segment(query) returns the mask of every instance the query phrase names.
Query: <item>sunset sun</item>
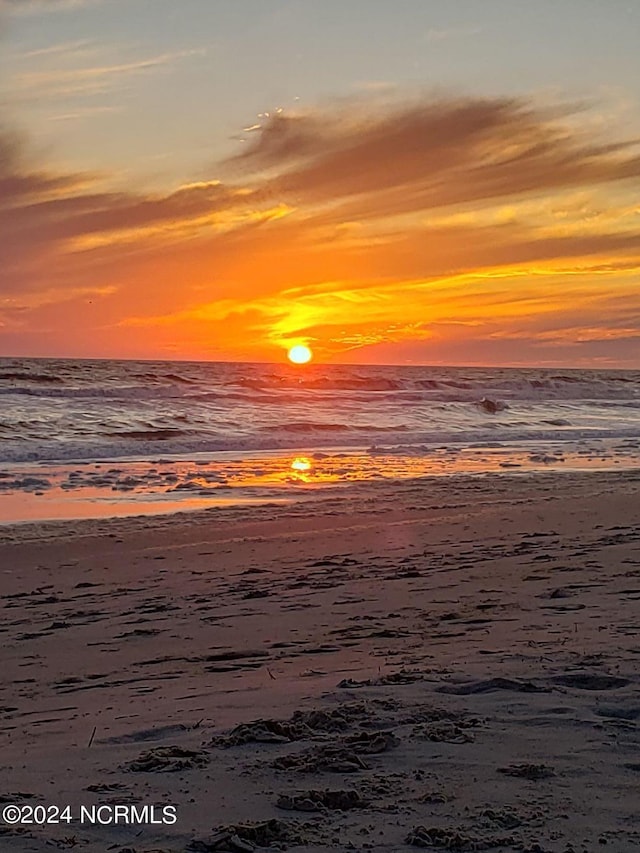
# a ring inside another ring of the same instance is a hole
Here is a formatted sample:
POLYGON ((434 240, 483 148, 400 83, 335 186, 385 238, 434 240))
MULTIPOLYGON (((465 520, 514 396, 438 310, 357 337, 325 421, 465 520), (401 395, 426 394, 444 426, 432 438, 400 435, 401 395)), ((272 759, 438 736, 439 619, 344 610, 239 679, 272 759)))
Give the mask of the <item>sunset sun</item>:
POLYGON ((290 348, 288 352, 288 357, 290 361, 296 364, 304 364, 310 361, 313 355, 311 350, 306 345, 297 345, 290 348))

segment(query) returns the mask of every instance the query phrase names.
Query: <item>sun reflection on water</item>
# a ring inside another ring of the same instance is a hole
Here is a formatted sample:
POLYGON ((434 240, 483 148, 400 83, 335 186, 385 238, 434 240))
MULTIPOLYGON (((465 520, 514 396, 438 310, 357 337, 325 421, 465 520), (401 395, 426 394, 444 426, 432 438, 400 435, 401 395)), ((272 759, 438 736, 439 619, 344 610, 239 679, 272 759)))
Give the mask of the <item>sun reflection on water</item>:
POLYGON ((314 466, 312 462, 308 457, 302 456, 294 458, 290 465, 290 472, 285 480, 290 483, 312 483, 316 481, 314 466))

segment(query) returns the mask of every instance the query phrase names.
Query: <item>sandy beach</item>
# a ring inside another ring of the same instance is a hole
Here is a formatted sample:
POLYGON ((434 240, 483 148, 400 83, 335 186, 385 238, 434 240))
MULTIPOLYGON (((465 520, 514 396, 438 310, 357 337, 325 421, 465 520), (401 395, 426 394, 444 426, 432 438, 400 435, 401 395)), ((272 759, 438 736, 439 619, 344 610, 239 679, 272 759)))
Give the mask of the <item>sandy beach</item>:
POLYGON ((47 825, 0 826, 0 848, 21 853, 60 849, 132 851, 363 850, 505 850, 552 853, 638 850, 637 793, 640 772, 638 642, 640 631, 640 472, 508 474, 370 483, 322 500, 294 504, 220 508, 171 516, 28 524, 0 529, 2 663, 0 693, 3 765, 0 798, 41 824, 41 806, 70 807, 71 820, 47 825), (97 805, 130 807, 104 825, 85 819, 97 805), (154 806, 155 822, 136 823, 131 806, 154 806))
POLYGON ((0 0, 0 853, 366 853, 640 853, 640 3, 384 0, 0 0))

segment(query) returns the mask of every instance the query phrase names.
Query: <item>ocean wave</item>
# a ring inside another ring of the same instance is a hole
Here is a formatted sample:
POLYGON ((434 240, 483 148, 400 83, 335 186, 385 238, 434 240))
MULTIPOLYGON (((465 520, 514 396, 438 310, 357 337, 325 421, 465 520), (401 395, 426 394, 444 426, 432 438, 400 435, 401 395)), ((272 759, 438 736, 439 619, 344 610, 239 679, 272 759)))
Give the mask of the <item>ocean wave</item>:
POLYGON ((157 455, 182 457, 193 454, 244 453, 287 451, 294 453, 358 448, 364 453, 368 446, 377 448, 377 452, 385 452, 394 447, 404 447, 409 454, 417 448, 453 447, 489 441, 494 445, 525 441, 587 441, 593 439, 638 439, 638 429, 580 429, 572 426, 552 429, 501 428, 455 431, 444 429, 418 432, 410 431, 336 431, 244 436, 220 435, 184 435, 158 439, 115 437, 111 439, 76 441, 47 441, 3 440, 0 446, 0 463, 35 462, 65 462, 79 460, 154 459, 157 455), (385 435, 385 446, 378 445, 381 434, 385 435))
POLYGON ((60 377, 56 375, 32 373, 24 371, 7 371, 5 372, 0 372, 0 381, 23 381, 37 383, 53 383, 51 384, 62 383, 64 380, 60 377))
POLYGON ((511 400, 570 399, 582 400, 601 399, 640 398, 640 378, 609 376, 594 378, 557 374, 541 378, 480 377, 474 380, 470 379, 417 378, 412 376, 395 379, 380 377, 365 378, 355 377, 344 378, 338 377, 295 378, 287 377, 240 377, 225 384, 225 388, 234 387, 256 392, 280 395, 296 392, 312 396, 316 392, 333 392, 341 397, 351 392, 370 393, 373 400, 384 394, 399 399, 410 393, 422 394, 424 399, 447 401, 473 401, 484 398, 502 397, 511 400))
POLYGON ((145 441, 166 441, 171 439, 194 434, 194 431, 168 427, 166 428, 152 428, 137 430, 126 430, 102 433, 104 436, 116 439, 131 439, 145 441))
POLYGON ((484 397, 475 403, 476 406, 482 410, 490 414, 495 414, 506 410, 510 407, 503 401, 484 397))
POLYGON ((349 433, 354 431, 371 432, 401 432, 407 430, 406 425, 395 425, 383 426, 366 424, 364 425, 324 422, 288 422, 281 424, 264 426, 261 430, 271 432, 292 432, 303 433, 307 432, 311 433, 316 432, 342 432, 349 433))
POLYGON ((0 387, 0 395, 5 396, 9 395, 44 398, 79 399, 129 399, 180 398, 185 396, 185 392, 176 388, 172 390, 168 388, 163 389, 151 387, 144 385, 130 385, 132 386, 80 387, 54 388, 35 388, 16 386, 0 387))
POLYGON ((194 380, 190 379, 177 374, 169 373, 170 374, 165 374, 162 378, 170 381, 182 384, 193 385, 198 383, 194 380))
POLYGON ((140 382, 144 375, 136 373, 134 382, 75 383, 45 374, 33 374, 6 371, 0 374, 0 394, 48 398, 153 399, 163 400, 183 398, 202 401, 217 399, 275 403, 326 401, 375 403, 389 400, 400 405, 418 401, 476 403, 483 399, 510 401, 612 401, 620 404, 623 400, 640 403, 640 380, 633 377, 613 377, 591 378, 556 375, 544 378, 481 377, 474 382, 466 380, 406 377, 400 379, 321 377, 302 379, 287 377, 239 377, 231 381, 220 381, 220 377, 208 376, 197 379, 172 373, 147 374, 147 381, 140 382))
POLYGON ((373 378, 351 377, 344 378, 340 377, 280 377, 259 379, 247 377, 241 377, 225 384, 229 386, 238 386, 255 390, 294 389, 350 391, 364 390, 374 392, 379 391, 402 390, 404 386, 401 381, 389 379, 382 377, 373 378))
POLYGON ((150 382, 161 384, 169 382, 170 384, 174 383, 190 385, 194 385, 198 384, 198 380, 188 378, 177 373, 168 373, 145 372, 132 374, 135 378, 150 382))
MULTIPOLYGON (((447 400, 451 392, 465 392, 460 399, 478 398, 500 395, 518 399, 538 399, 547 394, 554 398, 566 396, 578 399, 603 398, 610 396, 617 398, 621 395, 640 396, 640 374, 634 372, 627 376, 589 371, 578 371, 574 373, 556 373, 538 370, 496 370, 493 376, 489 370, 478 372, 478 376, 446 376, 457 371, 450 369, 409 368, 405 375, 387 376, 381 375, 361 376, 356 371, 344 376, 344 368, 332 375, 296 374, 276 374, 268 373, 246 376, 241 375, 227 380, 224 387, 237 387, 255 391, 302 392, 320 391, 385 393, 389 392, 424 391, 436 398, 441 392, 447 400), (627 386, 623 391, 621 385, 627 386)), ((401 373, 403 368, 397 368, 396 372, 401 373)))

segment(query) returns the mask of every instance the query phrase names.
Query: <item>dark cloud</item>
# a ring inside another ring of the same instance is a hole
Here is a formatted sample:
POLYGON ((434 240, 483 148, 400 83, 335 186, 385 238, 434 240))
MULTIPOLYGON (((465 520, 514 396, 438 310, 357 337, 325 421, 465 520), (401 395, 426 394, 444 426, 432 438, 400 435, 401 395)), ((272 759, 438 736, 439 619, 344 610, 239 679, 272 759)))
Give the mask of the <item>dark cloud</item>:
POLYGON ((40 198, 52 192, 64 193, 73 189, 83 177, 79 175, 67 175, 50 173, 30 167, 24 154, 25 140, 16 133, 7 131, 0 126, 0 209, 5 209, 17 204, 25 203, 32 199, 40 198))
POLYGON ((272 192, 297 201, 350 201, 350 206, 340 209, 341 216, 358 218, 379 216, 589 185, 640 177, 640 151, 634 141, 598 142, 581 132, 573 121, 578 108, 568 106, 565 120, 555 111, 535 107, 523 100, 502 98, 433 101, 405 106, 355 110, 353 115, 343 111, 294 116, 275 115, 257 132, 244 152, 233 160, 234 167, 242 166, 249 172, 278 172, 269 183, 272 192))
MULTIPOLYGON (((91 235, 102 235, 108 243, 109 233, 132 231, 132 242, 145 246, 145 239, 141 232, 148 228, 190 223, 218 213, 231 212, 234 208, 252 205, 251 193, 240 196, 231 188, 227 188, 216 181, 193 183, 167 193, 115 192, 103 191, 104 176, 81 173, 67 173, 34 165, 25 139, 18 134, 0 130, 0 231, 2 235, 0 246, 0 263, 4 273, 0 286, 3 292, 36 288, 42 285, 43 276, 34 274, 34 266, 39 258, 44 262, 53 254, 67 248, 69 241, 91 235)), ((114 263, 126 252, 113 247, 108 254, 114 263)), ((47 280, 51 278, 50 270, 46 270, 47 280)), ((68 256, 63 266, 69 267, 68 256)))

